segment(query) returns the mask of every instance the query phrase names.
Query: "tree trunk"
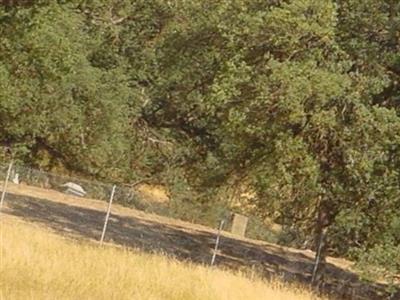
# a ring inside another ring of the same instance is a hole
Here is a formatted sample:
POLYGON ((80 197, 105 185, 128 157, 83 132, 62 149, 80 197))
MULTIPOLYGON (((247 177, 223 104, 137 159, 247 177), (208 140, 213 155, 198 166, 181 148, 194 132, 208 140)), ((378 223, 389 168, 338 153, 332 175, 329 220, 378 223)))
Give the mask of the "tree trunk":
POLYGON ((316 251, 313 271, 311 284, 319 290, 322 285, 323 285, 324 280, 324 276, 326 264, 326 254, 327 250, 326 235, 327 228, 323 228, 322 230, 318 230, 318 232, 315 237, 316 237, 316 251))
POLYGON ((319 290, 322 286, 324 282, 324 276, 326 264, 327 248, 327 230, 331 220, 330 219, 329 214, 325 206, 322 202, 319 207, 314 236, 315 236, 315 243, 314 247, 315 251, 315 260, 311 282, 312 286, 319 290))

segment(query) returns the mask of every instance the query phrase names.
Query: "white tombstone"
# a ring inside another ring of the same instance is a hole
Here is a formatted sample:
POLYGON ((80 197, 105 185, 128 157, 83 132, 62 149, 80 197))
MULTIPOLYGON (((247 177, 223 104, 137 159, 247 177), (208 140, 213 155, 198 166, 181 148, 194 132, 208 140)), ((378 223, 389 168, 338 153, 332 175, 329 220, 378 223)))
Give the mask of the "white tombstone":
POLYGON ((86 191, 79 185, 75 183, 71 182, 68 182, 62 185, 61 186, 66 188, 65 193, 66 193, 77 196, 82 197, 83 197, 86 195, 86 191))
POLYGON ((13 177, 12 182, 15 184, 19 184, 19 175, 17 172, 13 177))

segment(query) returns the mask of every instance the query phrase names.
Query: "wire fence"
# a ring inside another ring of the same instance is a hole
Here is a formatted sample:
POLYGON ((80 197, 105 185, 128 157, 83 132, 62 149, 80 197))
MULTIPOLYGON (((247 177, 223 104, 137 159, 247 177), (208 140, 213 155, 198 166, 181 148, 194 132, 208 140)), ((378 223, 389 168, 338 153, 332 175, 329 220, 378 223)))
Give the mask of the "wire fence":
MULTIPOLYGON (((150 200, 137 190, 137 189, 117 184, 112 202, 128 207, 148 213, 185 221, 214 228, 217 228, 221 220, 224 220, 224 231, 231 231, 232 227, 234 213, 229 208, 219 204, 210 205, 206 208, 200 204, 193 202, 179 202, 172 198, 167 203, 150 200)), ((57 174, 20 165, 13 165, 10 176, 10 181, 41 188, 60 192, 70 194, 71 190, 67 185, 72 183, 82 188, 84 192, 81 197, 105 201, 109 201, 114 184, 57 174)), ((248 220, 246 227, 246 237, 270 242, 277 242, 278 238, 268 225, 263 222, 260 218, 253 216, 246 216, 248 220)), ((7 174, 9 164, 0 164, 0 180, 4 181, 7 174)))
MULTIPOLYGON (((189 221, 194 224, 205 225, 215 229, 216 225, 219 227, 215 234, 215 243, 209 248, 213 248, 211 262, 211 266, 215 262, 222 230, 229 231, 232 227, 232 214, 227 208, 222 211, 220 207, 216 208, 216 212, 214 218, 202 218, 200 213, 194 211, 202 209, 199 206, 185 207, 182 213, 182 207, 173 203, 173 199, 168 203, 160 203, 156 201, 150 201, 139 192, 133 188, 114 184, 57 174, 15 164, 12 162, 9 164, 0 164, 0 179, 2 182, 1 201, 0 214, 2 209, 3 202, 7 193, 10 201, 14 201, 18 202, 27 197, 33 199, 38 198, 42 198, 46 200, 54 200, 52 195, 46 194, 53 192, 62 193, 56 195, 65 195, 64 199, 75 199, 67 196, 81 197, 87 199, 104 201, 108 201, 108 207, 103 216, 104 223, 99 244, 103 244, 106 234, 108 224, 112 209, 112 203, 123 205, 123 206, 148 213, 185 221, 189 221), (9 184, 13 188, 6 188, 9 184), (40 189, 33 190, 32 191, 31 187, 40 189), (190 215, 187 211, 191 211, 190 215)), ((108 233, 108 240, 113 240, 112 233, 108 233)), ((248 223, 246 218, 245 228, 248 223)), ((153 244, 157 244, 156 240, 153 244)))

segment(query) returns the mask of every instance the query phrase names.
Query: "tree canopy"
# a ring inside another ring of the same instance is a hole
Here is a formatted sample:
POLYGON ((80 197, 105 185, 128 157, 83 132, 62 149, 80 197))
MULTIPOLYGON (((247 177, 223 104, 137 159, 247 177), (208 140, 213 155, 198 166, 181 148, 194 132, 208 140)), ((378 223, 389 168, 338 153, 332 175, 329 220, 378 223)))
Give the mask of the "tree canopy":
MULTIPOLYGON (((0 144, 11 148, 17 160, 33 166, 128 183, 143 177, 174 187, 178 180, 205 201, 213 201, 210 191, 227 191, 233 195, 239 185, 252 193, 251 205, 260 216, 272 218, 277 223, 294 228, 298 245, 316 239, 325 231, 327 253, 362 259, 368 253, 379 263, 400 249, 399 177, 400 131, 400 3, 395 0, 290 0, 164 1, 160 0, 78 1, 1 1, 0 9, 0 144), (391 249, 383 255, 382 248, 391 249)), ((400 255, 390 262, 398 272, 400 265, 400 255)))

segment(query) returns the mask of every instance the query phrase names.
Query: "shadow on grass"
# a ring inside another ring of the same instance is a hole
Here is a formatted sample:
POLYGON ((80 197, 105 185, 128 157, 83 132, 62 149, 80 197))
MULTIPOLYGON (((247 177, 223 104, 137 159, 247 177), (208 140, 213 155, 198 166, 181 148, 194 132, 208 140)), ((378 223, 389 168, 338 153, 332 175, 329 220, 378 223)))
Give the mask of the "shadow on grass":
MULTIPOLYGON (((182 227, 171 224, 165 224, 139 217, 129 217, 112 214, 109 223, 105 240, 116 244, 139 249, 151 253, 161 253, 182 260, 202 264, 209 264, 211 259, 215 236, 209 232, 194 229, 186 230, 182 227)), ((217 257, 217 265, 235 270, 254 268, 266 278, 277 276, 289 282, 298 282, 307 285, 310 281, 314 262, 308 257, 300 253, 294 253, 282 250, 272 245, 260 245, 245 241, 223 236, 221 240, 219 255, 217 257)), ((65 234, 99 240, 105 216, 105 212, 47 200, 9 194, 7 200, 6 213, 24 218, 25 220, 43 224, 56 231, 65 234)), ((389 293, 385 291, 386 286, 382 285, 363 282, 355 274, 339 268, 329 263, 326 269, 326 282, 322 288, 323 292, 339 299, 390 299, 389 293)), ((400 295, 395 295, 393 299, 400 299, 400 295)))

